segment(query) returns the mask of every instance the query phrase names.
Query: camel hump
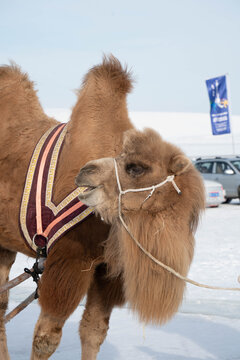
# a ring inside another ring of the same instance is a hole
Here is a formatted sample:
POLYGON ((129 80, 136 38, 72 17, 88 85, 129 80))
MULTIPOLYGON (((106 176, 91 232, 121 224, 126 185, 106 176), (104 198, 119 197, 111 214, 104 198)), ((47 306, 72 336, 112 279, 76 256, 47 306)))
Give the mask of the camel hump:
POLYGON ((48 118, 44 113, 38 98, 37 96, 37 92, 34 88, 34 82, 30 81, 27 73, 24 73, 19 66, 12 62, 10 65, 0 66, 0 122, 5 124, 5 134, 2 129, 1 136, 7 137, 7 133, 11 135, 11 127, 16 126, 14 127, 30 126, 34 123, 38 126, 47 126, 48 118), (44 121, 45 125, 42 125, 44 121))
POLYGON ((3 93, 6 95, 6 92, 11 91, 12 88, 17 88, 20 86, 24 88, 26 90, 33 90, 33 82, 30 81, 27 74, 21 71, 20 67, 13 62, 12 61, 11 65, 5 65, 0 67, 0 94, 3 93))
POLYGON ((83 87, 84 87, 93 80, 97 87, 101 86, 101 82, 106 82, 110 85, 112 90, 117 93, 124 95, 131 92, 133 85, 134 80, 133 79, 131 71, 128 70, 127 66, 123 67, 118 59, 112 55, 107 56, 104 54, 102 63, 93 67, 86 75, 83 81, 83 87))

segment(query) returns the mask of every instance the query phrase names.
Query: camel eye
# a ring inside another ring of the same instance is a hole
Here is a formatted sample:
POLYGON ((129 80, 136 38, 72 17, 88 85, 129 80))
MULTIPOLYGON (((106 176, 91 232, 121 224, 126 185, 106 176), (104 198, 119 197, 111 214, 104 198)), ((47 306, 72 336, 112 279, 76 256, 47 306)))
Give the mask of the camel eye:
POLYGON ((131 163, 126 165, 126 171, 129 175, 134 176, 138 176, 142 174, 146 169, 146 167, 145 167, 140 164, 131 163))

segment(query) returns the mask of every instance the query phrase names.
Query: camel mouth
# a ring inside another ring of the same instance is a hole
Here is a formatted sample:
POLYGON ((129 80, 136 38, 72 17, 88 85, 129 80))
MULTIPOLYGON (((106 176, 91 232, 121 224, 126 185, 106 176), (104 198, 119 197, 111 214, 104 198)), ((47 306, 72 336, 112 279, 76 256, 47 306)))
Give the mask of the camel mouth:
POLYGON ((89 192, 90 192, 96 189, 96 187, 94 186, 88 186, 84 185, 83 187, 85 187, 85 190, 83 191, 84 193, 89 192))
POLYGON ((81 185, 81 187, 85 188, 82 193, 81 192, 78 196, 78 198, 81 200, 83 200, 90 196, 93 192, 99 188, 100 186, 85 185, 81 185))

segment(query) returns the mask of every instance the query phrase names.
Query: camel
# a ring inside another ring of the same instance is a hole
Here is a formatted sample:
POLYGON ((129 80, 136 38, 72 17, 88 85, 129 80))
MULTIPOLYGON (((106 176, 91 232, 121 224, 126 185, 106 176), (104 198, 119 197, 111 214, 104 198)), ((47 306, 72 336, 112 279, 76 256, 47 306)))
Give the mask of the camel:
MULTIPOLYGON (((91 198, 90 189, 101 198, 101 206, 93 201, 92 207, 96 212, 57 241, 47 256, 44 272, 39 283, 39 302, 41 312, 34 331, 31 356, 31 360, 46 360, 53 354, 60 342, 64 323, 76 308, 83 297, 87 295, 86 307, 79 327, 82 360, 95 360, 101 345, 107 334, 109 320, 113 307, 123 305, 127 300, 139 314, 141 320, 161 323, 172 317, 181 302, 185 284, 157 267, 141 254, 129 240, 117 220, 116 205, 116 183, 112 182, 107 192, 108 200, 104 199, 104 192, 100 193, 100 187, 91 189, 89 183, 82 202, 91 198), (136 280, 138 275, 142 276, 144 271, 149 272, 149 279, 156 281, 154 288, 150 289, 144 276, 141 288, 136 280), (135 254, 134 263, 130 264, 131 254, 135 254), (121 235, 127 245, 120 244, 121 235), (151 295, 154 300, 149 302, 151 295), (104 208, 109 203, 109 209, 104 208)), ((122 145, 131 153, 131 143, 125 141, 134 130, 128 116, 126 96, 131 91, 133 81, 130 73, 114 56, 104 57, 103 63, 90 69, 83 81, 69 122, 55 177, 52 199, 56 205, 76 188, 75 179, 81 167, 82 169, 76 181, 79 187, 83 173, 91 174, 91 161, 108 157, 104 161, 110 162, 122 153, 122 145), (88 164, 88 170, 84 171, 84 164, 88 164)), ((0 167, 1 171, 0 190, 0 286, 6 282, 17 252, 21 252, 28 256, 35 258, 37 254, 26 245, 19 228, 19 211, 26 173, 35 145, 44 133, 59 122, 45 115, 40 104, 32 82, 16 65, 0 67, 0 112, 2 128, 0 134, 0 167)), ((160 207, 154 202, 161 194, 163 190, 156 190, 154 195, 139 207, 139 196, 137 201, 128 193, 123 200, 123 213, 136 237, 141 241, 155 230, 154 237, 148 245, 144 244, 152 253, 174 267, 182 273, 186 273, 190 264, 193 252, 193 235, 203 203, 203 192, 200 178, 188 160, 182 154, 176 163, 172 160, 172 167, 165 167, 168 156, 165 151, 172 147, 158 145, 159 162, 156 169, 173 172, 176 176, 183 195, 173 194, 169 189, 160 196, 166 200, 160 207), (146 219, 151 216, 151 221, 141 221, 146 226, 139 226, 139 220, 146 219), (171 218, 165 218, 169 211, 171 218)), ((0 359, 9 360, 4 323, 4 317, 8 302, 8 293, 4 293, 0 298, 0 359)), ((143 157, 149 163, 157 150, 153 144, 156 135, 150 135, 143 157)), ((149 171, 148 184, 157 179, 155 172, 149 171)), ((128 186, 128 179, 124 177, 120 168, 121 185, 128 186)), ((137 185, 147 183, 138 176, 137 185)), ((128 172, 133 174, 140 170, 128 168, 128 172)), ((102 180, 103 172, 97 173, 98 181, 102 180)), ((122 155, 117 160, 120 167, 122 155)), ((92 173, 96 175, 95 164, 92 173)), ((182 153, 176 149, 177 156, 182 153)))

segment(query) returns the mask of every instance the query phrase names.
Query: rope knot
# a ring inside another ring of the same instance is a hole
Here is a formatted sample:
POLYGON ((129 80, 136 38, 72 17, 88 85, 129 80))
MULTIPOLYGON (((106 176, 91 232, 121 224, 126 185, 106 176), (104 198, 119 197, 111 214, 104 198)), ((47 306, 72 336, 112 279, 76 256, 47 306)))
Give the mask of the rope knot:
POLYGON ((169 175, 168 177, 167 175, 166 181, 168 182, 172 182, 174 179, 174 175, 169 175))

